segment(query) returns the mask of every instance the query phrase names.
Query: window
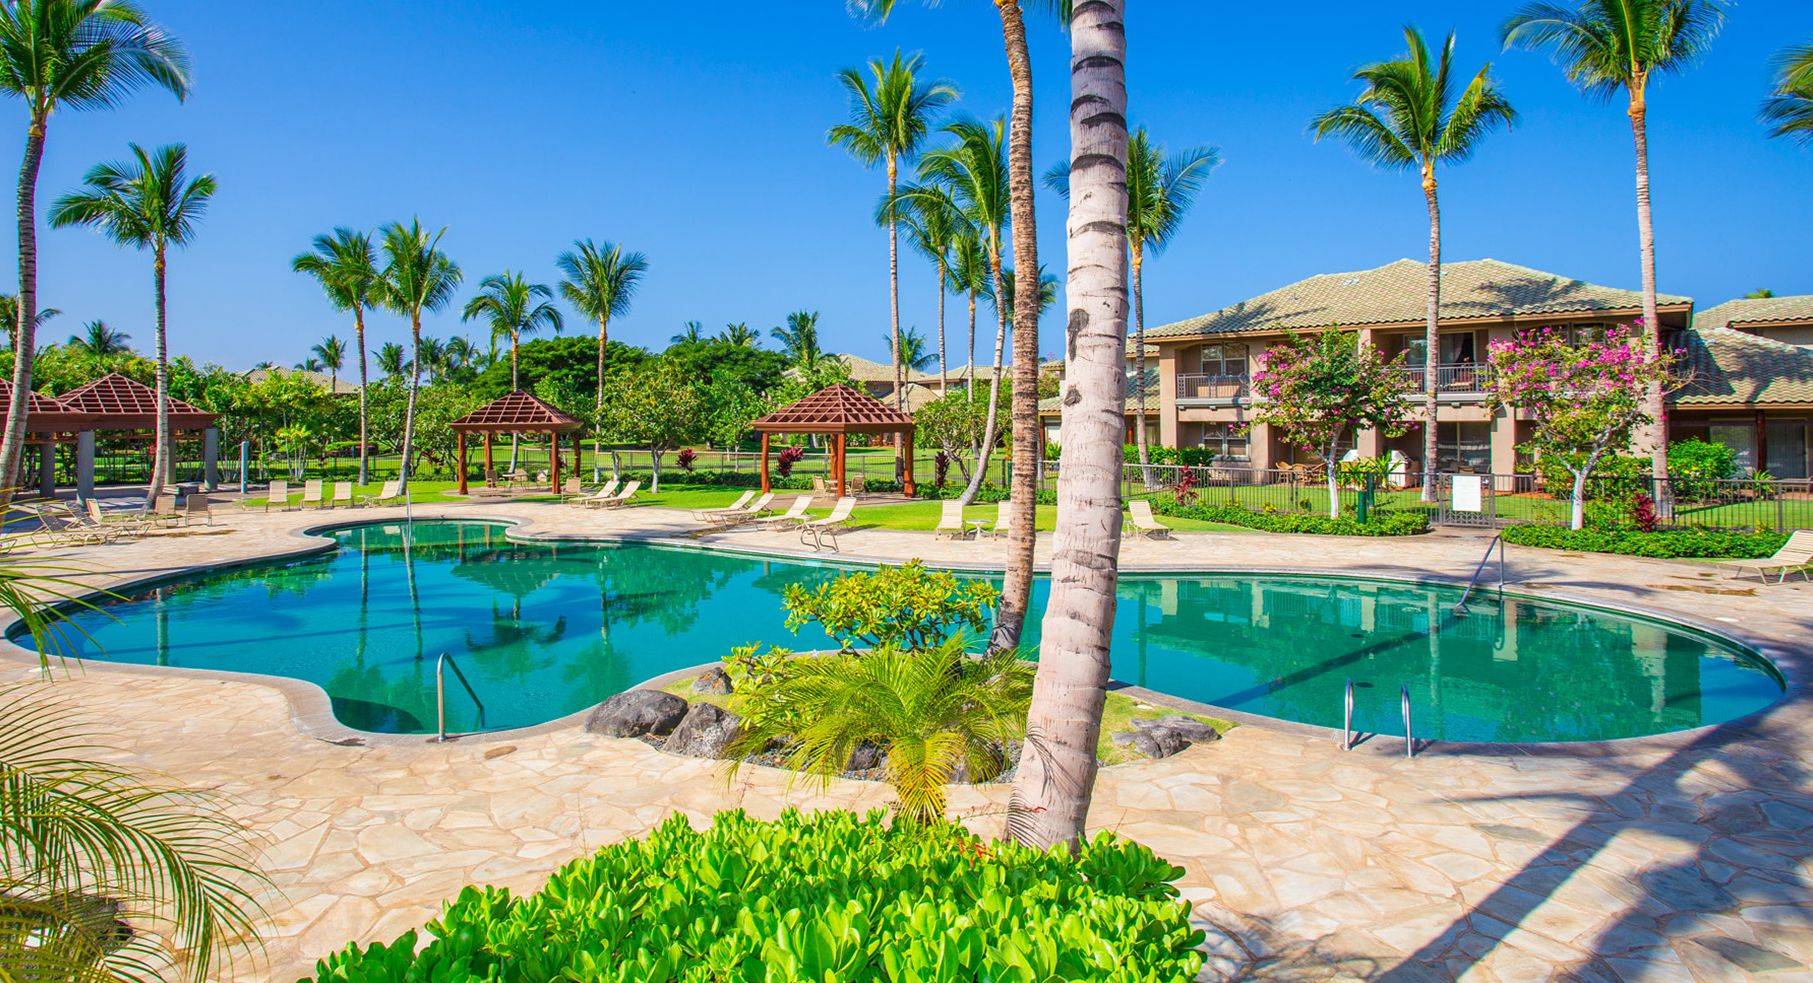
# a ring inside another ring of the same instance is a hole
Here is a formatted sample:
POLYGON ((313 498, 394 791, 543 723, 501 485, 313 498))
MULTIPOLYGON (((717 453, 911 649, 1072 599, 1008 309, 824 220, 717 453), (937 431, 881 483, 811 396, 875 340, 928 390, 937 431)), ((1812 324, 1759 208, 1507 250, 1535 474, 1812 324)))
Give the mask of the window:
POLYGON ((1247 435, 1241 430, 1239 424, 1211 423, 1197 424, 1198 430, 1197 447, 1213 451, 1219 459, 1245 461, 1249 459, 1249 447, 1247 435))
POLYGON ((1754 455, 1754 424, 1750 422, 1713 422, 1708 425, 1708 441, 1727 446, 1734 452, 1739 469, 1746 473, 1751 472, 1756 466, 1754 455))
POLYGON ((1439 469, 1478 472, 1491 472, 1491 447, 1490 424, 1483 422, 1438 423, 1437 436, 1437 465, 1439 469))
POLYGON ((1246 346, 1237 344, 1224 344, 1220 345, 1205 345, 1200 350, 1200 372, 1205 375, 1218 376, 1245 376, 1248 371, 1246 346))
MULTIPOLYGON (((1478 363, 1475 332, 1470 331, 1439 335, 1439 365, 1469 365, 1478 363)), ((1404 365, 1414 369, 1423 366, 1426 347, 1424 338, 1419 336, 1406 339, 1404 365)))

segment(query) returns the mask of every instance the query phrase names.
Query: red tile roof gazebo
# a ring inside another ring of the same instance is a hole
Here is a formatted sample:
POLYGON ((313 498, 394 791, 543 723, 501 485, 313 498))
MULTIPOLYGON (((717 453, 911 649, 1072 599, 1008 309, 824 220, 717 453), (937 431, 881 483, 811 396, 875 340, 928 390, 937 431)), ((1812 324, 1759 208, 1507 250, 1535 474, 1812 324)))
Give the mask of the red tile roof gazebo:
MULTIPOLYGON (((45 436, 54 440, 57 435, 80 432, 92 428, 94 421, 91 415, 71 408, 60 401, 31 390, 27 396, 27 417, 25 429, 28 434, 45 436)), ((0 378, 0 428, 4 428, 9 413, 14 388, 10 381, 0 378)))
POLYGON ((493 437, 498 434, 547 433, 551 442, 551 485, 555 494, 561 490, 560 435, 573 433, 574 474, 580 471, 580 421, 527 392, 515 390, 449 424, 456 436, 456 467, 457 491, 462 495, 468 492, 467 463, 467 434, 474 432, 483 433, 486 472, 493 470, 493 437))
POLYGON ((771 435, 777 432, 834 435, 832 471, 839 497, 845 493, 847 435, 852 434, 901 434, 904 457, 903 489, 907 496, 914 495, 913 438, 915 425, 911 417, 848 385, 836 384, 820 390, 755 421, 750 427, 761 434, 761 487, 763 492, 771 491, 768 464, 771 435))
MULTIPOLYGON (((56 401, 69 409, 94 416, 94 429, 127 431, 151 429, 156 426, 157 402, 155 389, 118 373, 111 373, 60 395, 56 401)), ((171 429, 176 430, 204 430, 215 425, 217 416, 174 397, 168 397, 171 429)))

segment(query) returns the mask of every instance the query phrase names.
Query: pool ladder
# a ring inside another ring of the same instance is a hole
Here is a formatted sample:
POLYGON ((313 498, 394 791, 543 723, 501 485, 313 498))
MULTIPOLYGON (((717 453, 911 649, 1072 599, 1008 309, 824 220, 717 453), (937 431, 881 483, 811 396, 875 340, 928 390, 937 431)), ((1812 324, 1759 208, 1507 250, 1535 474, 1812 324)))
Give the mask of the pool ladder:
POLYGON ((1494 548, 1498 553, 1498 585, 1501 591, 1506 581, 1505 558, 1502 533, 1494 536, 1476 567, 1461 598, 1452 610, 1455 615, 1463 615, 1467 613, 1467 602, 1492 556, 1494 548))
MULTIPOLYGON (((1343 736, 1341 745, 1343 750, 1350 750, 1355 746, 1353 724, 1355 683, 1350 677, 1346 682, 1344 689, 1343 736)), ((1413 732, 1413 717, 1410 697, 1407 684, 1400 687, 1400 699, 1402 718, 1405 735, 1405 745, 1404 752, 1407 759, 1415 757, 1416 743, 1413 732)))
POLYGON ((470 683, 449 653, 442 652, 436 662, 437 742, 445 742, 448 738, 446 723, 445 690, 445 671, 450 665, 459 682, 477 708, 477 724, 479 729, 485 728, 485 708, 470 683))

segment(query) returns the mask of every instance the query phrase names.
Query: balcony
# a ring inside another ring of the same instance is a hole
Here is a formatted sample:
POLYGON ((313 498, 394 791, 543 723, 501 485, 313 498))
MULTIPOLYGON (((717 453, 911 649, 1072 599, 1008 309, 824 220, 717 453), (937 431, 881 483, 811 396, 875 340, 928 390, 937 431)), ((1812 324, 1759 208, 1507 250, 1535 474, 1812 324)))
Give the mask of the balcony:
POLYGON ((1178 403, 1192 405, 1219 404, 1235 404, 1248 401, 1250 394, 1250 374, 1221 375, 1209 374, 1184 374, 1178 376, 1176 394, 1178 403))
MULTIPOLYGON (((1457 398, 1480 397, 1490 388, 1489 366, 1483 364, 1465 363, 1443 363, 1434 368, 1437 395, 1457 398)), ((1421 394, 1425 389, 1426 367, 1419 364, 1399 366, 1396 370, 1407 376, 1416 394, 1421 394)))

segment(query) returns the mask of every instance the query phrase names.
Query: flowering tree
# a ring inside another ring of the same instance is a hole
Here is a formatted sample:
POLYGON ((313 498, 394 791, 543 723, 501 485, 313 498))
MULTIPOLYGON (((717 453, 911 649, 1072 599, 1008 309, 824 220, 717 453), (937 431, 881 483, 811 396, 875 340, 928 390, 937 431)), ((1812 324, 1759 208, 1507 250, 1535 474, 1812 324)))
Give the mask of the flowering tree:
POLYGON ((1513 340, 1491 342, 1489 354, 1494 402, 1498 407, 1529 412, 1534 422, 1529 445, 1539 453, 1554 453, 1573 476, 1571 529, 1583 528, 1585 482, 1603 456, 1628 446, 1636 429, 1654 421, 1644 407, 1644 393, 1652 386, 1668 386, 1676 360, 1672 354, 1652 352, 1638 331, 1630 327, 1616 327, 1599 340, 1578 344, 1552 328, 1523 331, 1513 340))
POLYGON ((1396 370, 1396 360, 1386 361, 1374 347, 1359 345, 1357 335, 1332 329, 1313 337, 1294 335, 1255 358, 1254 387, 1265 399, 1256 404, 1251 426, 1263 424, 1273 427, 1285 441, 1311 450, 1322 461, 1327 478, 1330 517, 1339 517, 1338 460, 1341 437, 1350 432, 1374 428, 1388 437, 1401 436, 1409 427, 1403 413, 1404 401, 1412 392, 1410 375, 1396 370))
POLYGON ((645 445, 651 453, 652 491, 660 491, 662 454, 700 437, 707 423, 707 408, 694 380, 677 361, 664 357, 650 360, 607 379, 597 424, 604 437, 613 443, 645 445))

